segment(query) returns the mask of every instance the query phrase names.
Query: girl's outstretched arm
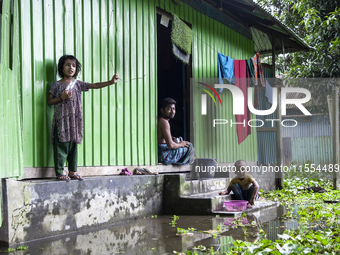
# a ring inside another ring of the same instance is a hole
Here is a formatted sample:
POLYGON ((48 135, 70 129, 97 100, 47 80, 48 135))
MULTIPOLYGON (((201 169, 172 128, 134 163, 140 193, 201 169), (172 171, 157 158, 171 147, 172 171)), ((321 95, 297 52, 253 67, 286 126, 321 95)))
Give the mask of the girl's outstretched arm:
POLYGON ((118 74, 115 74, 110 81, 105 82, 91 83, 89 86, 90 89, 98 89, 114 84, 118 81, 119 77, 118 74))

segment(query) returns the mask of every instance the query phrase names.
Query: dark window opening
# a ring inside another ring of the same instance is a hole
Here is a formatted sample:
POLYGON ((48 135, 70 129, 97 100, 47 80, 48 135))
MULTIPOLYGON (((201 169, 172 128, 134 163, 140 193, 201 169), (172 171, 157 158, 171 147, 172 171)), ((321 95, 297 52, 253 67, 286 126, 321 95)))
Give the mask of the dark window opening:
POLYGON ((161 100, 166 97, 172 98, 177 101, 176 108, 176 113, 175 118, 170 121, 171 133, 173 137, 177 137, 181 136, 185 140, 190 140, 190 98, 190 92, 191 62, 191 55, 189 65, 185 64, 174 55, 172 51, 172 44, 170 34, 171 36, 172 20, 169 21, 168 28, 160 24, 161 16, 158 12, 157 19, 157 69, 158 73, 157 77, 158 87, 158 106, 160 107, 161 100))

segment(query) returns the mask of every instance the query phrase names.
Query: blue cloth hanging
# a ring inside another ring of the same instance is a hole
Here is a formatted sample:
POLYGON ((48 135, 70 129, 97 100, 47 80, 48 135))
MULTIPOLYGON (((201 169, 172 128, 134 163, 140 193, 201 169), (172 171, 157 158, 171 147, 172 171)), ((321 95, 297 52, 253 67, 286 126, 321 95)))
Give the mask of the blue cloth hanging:
MULTIPOLYGON (((234 84, 235 83, 234 70, 234 59, 233 59, 218 52, 218 72, 219 84, 223 84, 223 79, 225 79, 230 83, 234 84)), ((218 89, 219 93, 222 93, 223 89, 223 88, 218 89)))

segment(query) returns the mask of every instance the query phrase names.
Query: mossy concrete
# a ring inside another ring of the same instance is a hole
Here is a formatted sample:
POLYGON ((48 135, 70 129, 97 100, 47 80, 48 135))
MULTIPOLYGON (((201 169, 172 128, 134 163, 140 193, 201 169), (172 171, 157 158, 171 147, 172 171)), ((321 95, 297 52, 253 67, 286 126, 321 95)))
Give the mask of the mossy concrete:
MULTIPOLYGON (((51 179, 18 181, 9 179, 2 179, 2 215, 3 221, 0 227, 0 243, 11 245, 60 235, 115 223, 147 216, 164 214, 173 215, 210 215, 219 210, 223 201, 232 199, 230 195, 221 196, 217 194, 228 187, 231 178, 222 178, 191 180, 186 180, 186 174, 169 174, 165 175, 133 176, 112 176, 86 177, 84 181, 73 180, 68 182, 51 179)), ((267 178, 259 178, 260 187, 265 185, 265 190, 275 187, 275 178, 270 178, 268 182, 267 178), (266 184, 262 186, 264 180, 266 184)))
POLYGON ((212 214, 212 211, 220 201, 221 199, 226 200, 230 199, 230 195, 222 196, 218 196, 219 192, 227 188, 229 181, 227 178, 192 180, 186 181, 186 177, 185 174, 174 174, 164 176, 164 214, 189 215, 208 215, 212 214))
POLYGON ((3 223, 0 229, 0 241, 6 245, 10 245, 58 235, 69 232, 81 230, 102 225, 115 223, 124 220, 133 219, 153 215, 158 215, 162 213, 163 175, 150 176, 112 176, 87 178, 83 181, 72 180, 68 182, 64 181, 18 181, 7 179, 2 179, 3 191, 3 223))

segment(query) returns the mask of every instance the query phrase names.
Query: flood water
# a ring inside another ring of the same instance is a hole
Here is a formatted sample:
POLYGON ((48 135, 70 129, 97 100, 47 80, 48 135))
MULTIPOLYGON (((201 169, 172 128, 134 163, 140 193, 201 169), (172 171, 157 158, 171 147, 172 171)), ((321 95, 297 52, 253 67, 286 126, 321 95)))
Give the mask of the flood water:
POLYGON ((179 219, 176 222, 176 227, 172 227, 171 223, 173 215, 164 215, 153 218, 150 217, 142 219, 122 222, 120 225, 112 225, 100 228, 83 231, 37 241, 25 243, 28 248, 26 251, 21 251, 15 250, 9 253, 6 248, 0 248, 0 254, 51 254, 55 255, 62 254, 124 254, 139 255, 148 254, 152 255, 165 254, 174 254, 173 251, 181 251, 192 250, 193 247, 201 245, 223 252, 229 251, 235 240, 243 240, 254 242, 259 239, 259 231, 261 227, 267 235, 267 238, 273 240, 277 239, 277 234, 282 234, 284 230, 289 229, 296 228, 298 224, 294 221, 286 222, 278 219, 284 212, 284 208, 280 206, 248 214, 244 220, 245 225, 253 221, 258 222, 258 226, 247 225, 246 228, 233 228, 233 217, 225 215, 213 216, 187 216, 179 215, 179 219), (180 236, 176 235, 177 227, 185 229, 190 228, 195 228, 194 235, 190 236, 180 236), (215 238, 210 234, 200 232, 203 231, 215 230, 219 225, 223 225, 226 229, 219 235, 215 238))

